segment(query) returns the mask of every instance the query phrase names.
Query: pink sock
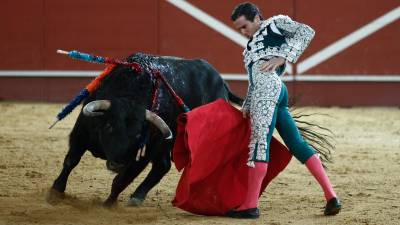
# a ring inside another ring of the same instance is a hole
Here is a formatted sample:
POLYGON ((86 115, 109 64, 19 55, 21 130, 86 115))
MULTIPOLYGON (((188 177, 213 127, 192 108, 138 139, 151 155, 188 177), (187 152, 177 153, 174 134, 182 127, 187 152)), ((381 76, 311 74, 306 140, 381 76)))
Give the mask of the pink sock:
POLYGON ((268 165, 267 163, 259 162, 255 162, 255 166, 254 168, 250 168, 248 179, 248 190, 246 194, 246 198, 244 202, 237 210, 243 210, 251 208, 256 208, 258 205, 258 201, 260 190, 262 183, 267 171, 268 165))
POLYGON ((335 193, 327 175, 318 156, 315 154, 307 160, 305 164, 308 169, 318 182, 322 188, 323 189, 326 200, 328 201, 334 197, 336 197, 336 193, 335 193))

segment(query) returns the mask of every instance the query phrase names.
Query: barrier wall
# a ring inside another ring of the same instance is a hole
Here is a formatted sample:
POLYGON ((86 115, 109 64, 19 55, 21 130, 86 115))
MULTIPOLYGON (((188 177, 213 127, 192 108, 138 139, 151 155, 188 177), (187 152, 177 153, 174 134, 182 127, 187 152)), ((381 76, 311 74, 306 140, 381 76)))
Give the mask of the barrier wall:
MULTIPOLYGON (((242 61, 243 37, 236 38, 229 33, 233 27, 229 18, 232 10, 240 1, 186 0, 116 0, 112 2, 103 0, 82 1, 78 0, 21 0, 17 1, 1 0, 0 5, 2 12, 0 19, 1 34, 0 40, 0 100, 68 101, 89 81, 91 76, 102 70, 104 66, 75 61, 55 53, 56 49, 76 50, 118 58, 123 58, 135 52, 144 52, 159 55, 170 55, 187 58, 203 58, 215 66, 223 75, 237 94, 244 96, 247 89, 246 76, 242 61), (211 25, 206 22, 211 19, 216 20, 211 25), (222 27, 214 27, 221 22, 222 27)), ((289 86, 290 95, 296 98, 298 103, 304 105, 337 105, 341 106, 364 105, 389 105, 396 106, 400 104, 400 66, 399 62, 400 46, 398 42, 400 38, 400 5, 398 0, 344 0, 330 1, 308 0, 260 0, 252 1, 261 7, 264 17, 280 14, 285 14, 300 22, 308 24, 316 30, 316 36, 307 50, 284 79, 289 86)))

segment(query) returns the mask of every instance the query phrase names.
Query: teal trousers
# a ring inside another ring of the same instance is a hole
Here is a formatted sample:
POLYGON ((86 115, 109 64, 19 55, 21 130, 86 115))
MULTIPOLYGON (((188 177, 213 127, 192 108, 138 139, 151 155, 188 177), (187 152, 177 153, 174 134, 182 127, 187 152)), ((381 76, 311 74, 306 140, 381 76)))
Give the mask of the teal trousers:
MULTIPOLYGON (((304 164, 310 157, 317 152, 304 140, 299 131, 296 125, 294 120, 289 111, 288 102, 288 91, 286 86, 282 81, 282 87, 278 102, 275 108, 274 112, 274 116, 269 128, 270 131, 267 136, 267 146, 269 146, 272 136, 274 128, 276 128, 292 155, 304 164)), ((269 162, 269 147, 265 150, 267 151, 267 155, 266 162, 269 162)), ((259 161, 258 159, 253 161, 259 161)))

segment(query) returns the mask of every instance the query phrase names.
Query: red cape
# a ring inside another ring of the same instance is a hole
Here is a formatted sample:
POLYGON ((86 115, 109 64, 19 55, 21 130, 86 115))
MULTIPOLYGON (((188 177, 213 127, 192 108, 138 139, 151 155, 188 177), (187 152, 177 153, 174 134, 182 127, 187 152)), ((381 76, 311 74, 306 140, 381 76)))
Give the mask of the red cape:
MULTIPOLYGON (((180 171, 184 169, 177 187, 173 205, 191 213, 206 215, 223 215, 229 210, 241 205, 244 200, 247 189, 247 176, 249 168, 246 164, 248 158, 250 131, 249 120, 243 119, 242 113, 222 99, 209 104, 199 107, 188 113, 181 115, 178 119, 177 135, 173 151, 173 157, 176 168, 180 171)), ((260 195, 273 178, 277 176, 287 165, 292 157, 285 146, 274 138, 271 140, 270 159, 267 175, 264 179, 260 195)))

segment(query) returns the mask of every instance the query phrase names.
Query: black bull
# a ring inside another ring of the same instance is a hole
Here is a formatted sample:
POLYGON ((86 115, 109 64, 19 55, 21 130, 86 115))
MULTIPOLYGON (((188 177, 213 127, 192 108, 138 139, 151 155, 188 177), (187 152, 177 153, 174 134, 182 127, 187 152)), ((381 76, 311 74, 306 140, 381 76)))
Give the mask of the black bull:
POLYGON ((113 181, 110 195, 105 202, 105 205, 112 205, 117 199, 119 194, 139 175, 150 162, 152 163, 151 171, 131 196, 128 204, 135 205, 142 203, 148 193, 162 178, 171 168, 171 155, 174 139, 166 139, 170 127, 174 138, 176 133, 176 119, 182 110, 162 83, 157 92, 156 104, 152 104, 152 96, 155 90, 154 85, 155 80, 148 68, 158 69, 176 92, 191 109, 221 98, 241 104, 241 99, 232 94, 217 71, 210 64, 203 60, 188 60, 170 57, 158 57, 142 54, 135 54, 126 60, 139 63, 144 70, 139 74, 130 68, 119 66, 115 67, 103 81, 99 88, 86 99, 84 103, 85 107, 80 113, 70 134, 69 145, 69 150, 65 158, 62 171, 51 188, 60 193, 64 193, 69 174, 78 163, 86 150, 90 151, 93 156, 106 160, 107 168, 117 173, 113 181), (148 112, 151 108, 163 119, 154 121, 148 118, 157 117, 148 112), (139 151, 143 142, 147 144, 143 155, 139 151))

